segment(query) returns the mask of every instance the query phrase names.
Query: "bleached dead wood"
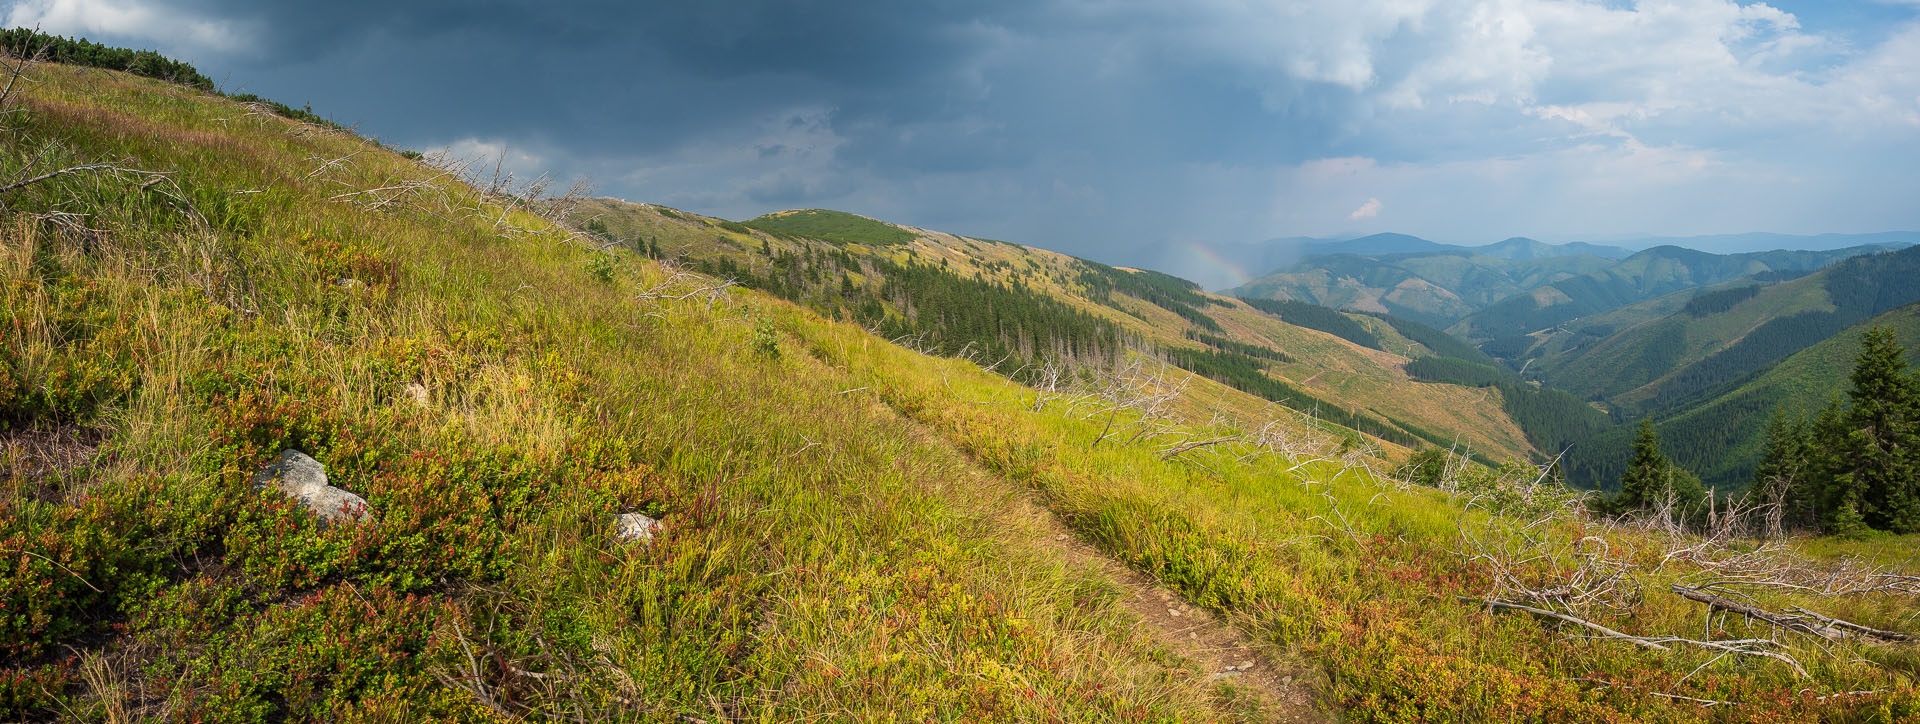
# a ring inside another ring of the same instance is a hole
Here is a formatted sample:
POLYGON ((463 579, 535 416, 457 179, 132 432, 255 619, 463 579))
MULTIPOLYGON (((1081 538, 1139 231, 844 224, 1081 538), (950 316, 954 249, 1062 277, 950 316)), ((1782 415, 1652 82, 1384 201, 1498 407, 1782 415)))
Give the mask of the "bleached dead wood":
POLYGON ((94 163, 61 168, 34 176, 0 185, 0 193, 6 193, 63 176, 79 173, 102 173, 137 176, 146 179, 163 178, 167 175, 164 173, 124 167, 108 163, 94 163))
POLYGON ((1869 639, 1887 643, 1916 641, 1916 636, 1900 632, 1878 629, 1819 614, 1796 606, 1785 613, 1767 610, 1761 607, 1676 583, 1671 586, 1671 590, 1682 597, 1707 605, 1710 611, 1721 610, 1758 620, 1792 631, 1829 640, 1837 640, 1850 636, 1869 639))
POLYGON ((1655 640, 1626 634, 1599 624, 1566 614, 1549 610, 1508 602, 1491 599, 1481 599, 1459 596, 1462 601, 1484 605, 1492 609, 1505 609, 1518 611, 1549 619, 1571 624, 1596 632, 1600 637, 1625 641, 1644 648, 1659 651, 1669 651, 1670 648, 1655 640))

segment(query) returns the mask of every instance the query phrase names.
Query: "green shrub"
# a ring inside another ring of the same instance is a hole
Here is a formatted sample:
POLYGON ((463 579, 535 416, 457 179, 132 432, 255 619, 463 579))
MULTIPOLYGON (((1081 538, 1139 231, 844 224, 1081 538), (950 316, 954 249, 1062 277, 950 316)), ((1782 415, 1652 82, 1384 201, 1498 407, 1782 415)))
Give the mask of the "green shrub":
POLYGON ((618 261, 609 254, 597 253, 587 262, 587 268, 590 275, 602 283, 611 283, 614 279, 619 268, 618 261))
POLYGON ((768 358, 778 358, 780 355, 778 330, 770 320, 761 320, 755 324, 751 334, 750 347, 755 353, 768 358))

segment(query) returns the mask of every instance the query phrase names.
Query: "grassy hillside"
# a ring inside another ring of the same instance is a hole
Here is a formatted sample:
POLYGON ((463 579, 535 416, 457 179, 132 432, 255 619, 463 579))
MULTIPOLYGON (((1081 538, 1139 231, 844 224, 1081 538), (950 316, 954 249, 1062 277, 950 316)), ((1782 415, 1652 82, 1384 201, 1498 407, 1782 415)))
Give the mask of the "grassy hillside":
POLYGON ((758 294, 677 297, 708 285, 635 258, 597 255, 551 223, 351 136, 317 131, 190 91, 111 73, 45 65, 32 71, 40 84, 6 134, 6 178, 21 177, 25 158, 61 166, 106 158, 168 177, 71 174, 8 193, 5 225, 6 491, 0 502, 5 618, 0 633, 0 719, 13 720, 389 721, 847 719, 1230 719, 1237 705, 1173 640, 1146 636, 1115 578, 1064 555, 1017 485, 963 485, 977 465, 854 389, 861 382, 817 360, 784 327, 851 332, 758 294), (298 507, 249 483, 257 467, 286 447, 312 453, 335 484, 366 497, 375 523, 320 528, 298 507), (610 515, 641 510, 666 522, 650 545, 615 543, 610 515), (366 198, 360 191, 404 184, 407 194, 366 198))
MULTIPOLYGON (((767 292, 740 289, 577 233, 547 204, 470 184, 355 137, 265 114, 198 91, 102 70, 43 65, 0 136, 0 188, 61 168, 115 164, 0 190, 0 311, 5 317, 0 544, 0 719, 31 721, 1233 722, 1903 721, 1920 714, 1913 656, 1899 645, 1805 637, 1738 617, 1715 617, 1669 588, 1721 586, 1773 611, 1797 605, 1878 628, 1906 629, 1917 608, 1909 586, 1821 597, 1770 583, 1880 581, 1872 575, 1910 575, 1911 539, 1734 544, 1590 522, 1563 488, 1532 484, 1537 470, 1455 470, 1422 487, 1392 480, 1383 461, 1283 411, 1259 427, 1210 412, 1246 396, 1170 373, 1034 388, 960 358, 926 355, 767 292), (312 453, 335 485, 365 497, 369 520, 322 527, 298 504, 252 478, 283 449, 312 453), (618 541, 611 516, 635 511, 663 521, 650 542, 618 541), (1602 639, 1488 601, 1586 620, 1617 633, 1602 639)), ((1301 358, 1386 355, 1228 303, 1207 307, 1226 335, 1295 334, 1301 358)), ((662 210, 645 249, 794 243, 662 210)), ((966 241, 920 235, 885 252, 988 267, 950 249, 966 241)), ((1119 293, 1113 303, 1171 325, 1175 311, 1119 293)), ((1006 246, 1007 264, 1043 253, 1006 246)))
POLYGON ((911 242, 917 237, 914 233, 902 228, 857 215, 827 210, 796 210, 770 214, 746 221, 742 225, 779 235, 806 237, 843 244, 858 244, 870 246, 881 246, 911 242))
MULTIPOLYGON (((1124 348, 1143 348, 1176 366, 1306 415, 1362 432, 1395 447, 1463 445, 1487 462, 1532 456, 1534 448, 1504 410, 1499 395, 1480 390, 1417 382, 1402 370, 1408 355, 1431 354, 1378 319, 1313 307, 1329 317, 1282 317, 1239 300, 1203 292, 1191 283, 1156 272, 1118 268, 1029 247, 899 226, 916 236, 911 243, 871 244, 758 231, 762 219, 791 217, 799 211, 764 216, 751 227, 656 206, 592 198, 576 212, 604 227, 609 241, 625 241, 777 295, 937 354, 962 354, 992 364, 1016 379, 1033 382, 1057 360, 1111 360, 1124 348), (1388 353, 1382 335, 1397 344, 1388 353)), ((867 225, 882 223, 839 213, 867 225)))

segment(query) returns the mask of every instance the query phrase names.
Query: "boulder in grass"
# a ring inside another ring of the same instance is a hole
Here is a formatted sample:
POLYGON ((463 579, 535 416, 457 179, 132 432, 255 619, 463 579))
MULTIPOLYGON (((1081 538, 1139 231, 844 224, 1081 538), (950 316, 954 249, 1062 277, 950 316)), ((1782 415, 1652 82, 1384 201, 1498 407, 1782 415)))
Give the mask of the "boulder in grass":
POLYGON ((615 530, 616 539, 620 542, 648 542, 661 526, 660 522, 648 516, 638 513, 627 513, 614 516, 615 530))
POLYGON ((358 495, 330 485, 323 466, 313 458, 299 451, 288 449, 281 452, 274 461, 255 475, 253 481, 257 488, 274 487, 309 510, 323 528, 343 522, 364 522, 371 519, 371 513, 366 501, 358 495))
POLYGON ((429 407, 431 403, 430 390, 423 384, 416 382, 409 382, 403 388, 404 394, 408 397, 416 404, 422 407, 429 407))

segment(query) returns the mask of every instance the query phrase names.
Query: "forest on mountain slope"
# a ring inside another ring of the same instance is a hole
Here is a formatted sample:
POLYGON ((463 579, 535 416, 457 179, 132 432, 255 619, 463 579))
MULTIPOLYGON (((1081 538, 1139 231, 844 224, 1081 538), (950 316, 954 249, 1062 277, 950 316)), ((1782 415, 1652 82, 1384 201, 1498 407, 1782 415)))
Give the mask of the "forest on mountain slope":
POLYGON ((1711 285, 1760 274, 1790 274, 1818 269, 1850 257, 1886 251, 1883 246, 1860 246, 1828 251, 1771 251, 1721 255, 1668 246, 1641 251, 1608 267, 1554 282, 1493 304, 1454 323, 1448 331, 1471 340, 1487 342, 1483 348, 1498 356, 1507 356, 1493 350, 1511 348, 1527 335, 1582 317, 1685 289, 1711 285))
POLYGON ((1758 458, 1766 420, 1776 409, 1801 411, 1839 393, 1846 379, 1844 362, 1817 369, 1793 365, 1794 384, 1758 383, 1795 355, 1807 353, 1839 363, 1828 353, 1811 351, 1820 345, 1845 345, 1874 325, 1906 327, 1905 315, 1874 319, 1920 298, 1920 246, 1898 251, 1853 257, 1809 275, 1781 282, 1735 286, 1696 296, 1672 314, 1627 328, 1586 346, 1537 360, 1538 377, 1545 382, 1603 402, 1621 426, 1590 439, 1584 451, 1569 453, 1595 472, 1581 482, 1598 487, 1616 479, 1631 437, 1625 425, 1649 417, 1671 445, 1674 456, 1714 487, 1733 491, 1745 486, 1758 458))
POLYGON ((1491 345, 1489 351, 1524 344, 1525 336, 1579 317, 1588 316, 1669 293, 1755 275, 1806 273, 1851 256, 1885 250, 1887 246, 1865 245, 1830 251, 1779 251, 1716 255, 1672 246, 1655 247, 1620 257, 1601 257, 1545 245, 1523 247, 1536 253, 1499 252, 1496 247, 1442 248, 1402 253, 1366 253, 1343 251, 1336 245, 1229 291, 1241 297, 1295 300, 1352 311, 1388 313, 1440 327, 1470 340, 1491 345))
MULTIPOLYGON (((1202 293, 1193 283, 1153 271, 1125 269, 1010 244, 901 228, 856 215, 820 210, 782 212, 743 222, 707 220, 664 207, 592 199, 582 211, 602 239, 672 256, 700 269, 858 323, 883 335, 934 353, 967 355, 1024 382, 1056 376, 1058 363, 1110 361, 1122 350, 1144 350, 1168 363, 1312 417, 1400 446, 1451 445, 1469 439, 1475 457, 1485 462, 1528 454, 1532 447, 1511 423, 1489 427, 1484 417, 1505 417, 1499 399, 1415 384, 1392 361, 1322 342, 1298 346, 1303 330, 1325 331, 1369 350, 1386 351, 1381 335, 1394 339, 1392 354, 1435 354, 1390 323, 1374 322, 1379 334, 1333 309, 1317 308, 1318 315, 1275 315, 1273 306, 1202 293), (1351 383, 1332 389, 1309 387, 1329 353, 1354 370, 1351 383), (767 232, 767 219, 807 219, 817 237, 787 230, 767 232), (1282 368, 1301 371, 1290 380, 1282 368)), ((1445 346, 1452 341, 1436 330, 1399 320, 1418 337, 1445 346)))

